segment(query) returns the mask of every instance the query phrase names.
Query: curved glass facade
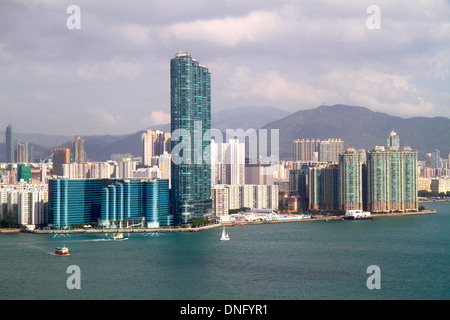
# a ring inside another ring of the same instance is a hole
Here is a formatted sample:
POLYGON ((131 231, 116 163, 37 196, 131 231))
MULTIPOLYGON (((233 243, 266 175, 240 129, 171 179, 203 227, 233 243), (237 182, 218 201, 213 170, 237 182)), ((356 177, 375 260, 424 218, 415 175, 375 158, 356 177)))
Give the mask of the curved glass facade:
POLYGON ((169 181, 165 179, 150 180, 138 179, 56 179, 49 181, 49 214, 48 223, 56 227, 70 227, 76 224, 88 224, 99 221, 100 225, 112 227, 159 227, 160 217, 164 217, 162 225, 167 225, 168 221, 174 221, 169 218, 169 181))

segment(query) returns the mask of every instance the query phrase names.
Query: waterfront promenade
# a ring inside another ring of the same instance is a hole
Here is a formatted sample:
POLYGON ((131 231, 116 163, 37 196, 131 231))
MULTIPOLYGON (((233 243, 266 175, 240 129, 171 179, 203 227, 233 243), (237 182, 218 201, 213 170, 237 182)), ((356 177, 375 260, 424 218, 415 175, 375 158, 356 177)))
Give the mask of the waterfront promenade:
MULTIPOLYGON (((68 229, 63 229, 59 230, 55 229, 39 229, 35 230, 13 229, 0 229, 0 233, 23 232, 38 234, 57 234, 104 233, 114 233, 118 232, 127 233, 148 233, 179 232, 197 232, 216 228, 224 226, 237 226, 262 224, 281 223, 303 222, 324 221, 322 222, 333 221, 340 221, 344 220, 344 216, 319 216, 317 217, 298 219, 267 220, 249 221, 233 221, 218 223, 206 226, 198 227, 194 228, 188 227, 183 228, 179 227, 151 228, 119 228, 109 229, 101 228, 103 229, 90 228, 68 229)), ((395 213, 379 213, 371 214, 371 218, 398 217, 405 216, 431 214, 436 214, 437 212, 433 210, 424 210, 417 212, 395 213)))

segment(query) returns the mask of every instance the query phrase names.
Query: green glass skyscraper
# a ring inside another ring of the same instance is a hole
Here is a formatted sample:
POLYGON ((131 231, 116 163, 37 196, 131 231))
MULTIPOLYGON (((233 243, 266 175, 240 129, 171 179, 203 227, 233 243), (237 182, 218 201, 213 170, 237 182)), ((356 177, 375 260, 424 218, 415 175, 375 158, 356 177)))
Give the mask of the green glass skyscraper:
POLYGON ((338 184, 338 209, 345 210, 363 210, 362 182, 362 165, 361 156, 354 148, 348 148, 339 155, 338 184))
POLYGON ((212 211, 211 190, 210 130, 211 116, 211 76, 207 67, 200 64, 187 53, 179 51, 171 61, 170 75, 171 79, 171 144, 172 150, 171 155, 172 159, 171 170, 171 209, 174 215, 175 223, 188 223, 196 218, 204 218, 210 215, 212 211))

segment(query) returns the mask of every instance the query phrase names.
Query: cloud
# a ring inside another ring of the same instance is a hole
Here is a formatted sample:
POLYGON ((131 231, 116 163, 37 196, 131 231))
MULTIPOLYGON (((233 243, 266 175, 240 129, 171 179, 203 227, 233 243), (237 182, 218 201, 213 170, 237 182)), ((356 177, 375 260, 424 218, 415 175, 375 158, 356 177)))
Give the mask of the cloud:
POLYGON ((142 122, 153 125, 159 125, 166 124, 170 123, 171 115, 162 111, 153 111, 149 117, 142 119, 142 122))
POLYGON ((92 108, 87 108, 85 109, 85 113, 89 116, 90 120, 90 122, 98 122, 103 123, 109 125, 117 125, 123 120, 123 116, 121 115, 115 115, 102 107, 90 107, 92 108))
POLYGON ((68 0, 15 0, 0 2, 0 64, 2 68, 0 75, 0 127, 5 127, 9 122, 28 131, 78 132, 82 134, 99 133, 127 133, 139 130, 143 124, 165 124, 171 120, 167 110, 170 104, 170 60, 177 51, 186 51, 210 70, 212 77, 212 112, 244 106, 275 106, 291 112, 324 104, 347 103, 402 116, 450 116, 450 2, 443 0, 391 1, 381 0, 376 3, 381 8, 381 30, 369 30, 366 25, 368 5, 375 4, 371 1, 349 0, 344 1, 326 0, 311 1, 301 0, 225 0, 221 1, 193 0, 188 3, 175 0, 88 1, 80 0, 75 3, 81 7, 81 30, 68 30, 66 26, 68 0))
POLYGON ((151 28, 146 26, 133 24, 125 24, 118 26, 113 26, 112 29, 115 35, 122 37, 126 41, 132 44, 137 45, 144 45, 150 42, 150 34, 151 28))
POLYGON ((76 74, 79 78, 87 80, 98 80, 107 81, 116 80, 120 79, 128 81, 137 79, 142 74, 143 70, 140 64, 136 62, 125 61, 121 59, 112 59, 106 62, 97 62, 80 65, 77 69, 76 74))
POLYGON ((275 12, 254 11, 243 17, 229 17, 209 19, 205 19, 188 22, 182 22, 171 25, 165 31, 166 36, 185 41, 205 41, 220 45, 234 47, 240 44, 257 41, 263 36, 267 37, 273 34, 279 22, 279 17, 275 12))

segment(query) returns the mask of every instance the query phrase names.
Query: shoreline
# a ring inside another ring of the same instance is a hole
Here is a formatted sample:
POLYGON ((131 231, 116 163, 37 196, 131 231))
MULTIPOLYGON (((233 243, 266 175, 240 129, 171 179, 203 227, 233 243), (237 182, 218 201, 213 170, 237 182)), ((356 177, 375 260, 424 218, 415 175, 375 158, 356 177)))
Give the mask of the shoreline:
MULTIPOLYGON (((322 222, 333 221, 344 221, 344 216, 323 216, 316 218, 297 219, 275 220, 251 221, 241 221, 225 222, 217 224, 194 228, 142 228, 128 229, 124 228, 108 229, 83 229, 61 230, 40 230, 42 229, 35 230, 13 229, 0 229, 0 233, 13 233, 20 232, 38 234, 75 234, 114 233, 118 232, 127 233, 154 233, 158 232, 162 233, 191 232, 197 232, 227 226, 231 227, 233 226, 256 225, 263 224, 282 223, 305 222, 324 221, 322 222)), ((393 213, 377 213, 371 214, 371 218, 397 217, 414 215, 437 214, 436 210, 424 210, 419 212, 393 213)))

